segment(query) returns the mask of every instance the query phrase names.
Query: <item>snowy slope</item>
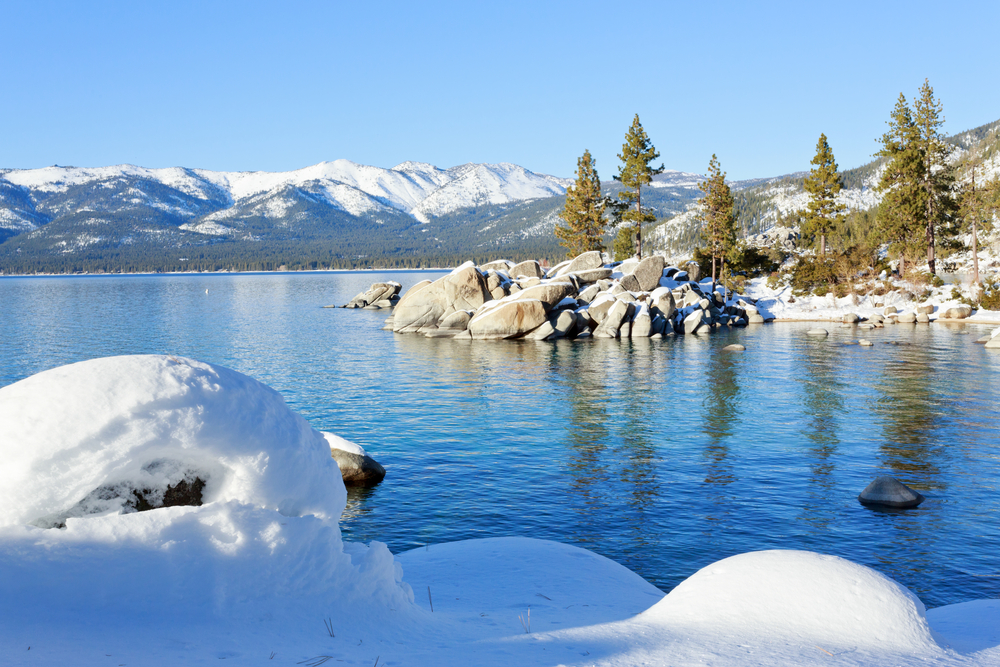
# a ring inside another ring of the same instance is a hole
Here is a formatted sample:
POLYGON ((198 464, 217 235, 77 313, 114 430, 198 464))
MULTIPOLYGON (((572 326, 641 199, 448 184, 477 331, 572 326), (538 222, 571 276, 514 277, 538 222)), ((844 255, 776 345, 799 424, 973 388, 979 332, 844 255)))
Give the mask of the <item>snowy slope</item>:
POLYGON ((451 180, 434 191, 410 211, 412 215, 425 223, 432 217, 439 216, 456 209, 470 206, 486 204, 504 204, 512 202, 562 195, 572 180, 537 174, 507 162, 494 165, 484 164, 467 164, 447 170, 451 180))
MULTIPOLYGON (((321 193, 333 206, 358 216, 387 206, 410 213, 422 221, 476 203, 505 203, 563 194, 570 181, 532 172, 512 164, 468 164, 445 170, 424 163, 406 162, 390 169, 364 165, 341 159, 287 172, 226 172, 180 168, 151 169, 129 165, 89 168, 51 166, 40 169, 0 171, 0 179, 38 196, 67 192, 81 186, 93 186, 122 179, 156 182, 193 197, 206 200, 221 199, 236 209, 222 218, 233 218, 251 200, 259 202, 263 195, 285 191, 290 186, 321 193)), ((277 204, 255 212, 280 217, 284 209, 277 204)))

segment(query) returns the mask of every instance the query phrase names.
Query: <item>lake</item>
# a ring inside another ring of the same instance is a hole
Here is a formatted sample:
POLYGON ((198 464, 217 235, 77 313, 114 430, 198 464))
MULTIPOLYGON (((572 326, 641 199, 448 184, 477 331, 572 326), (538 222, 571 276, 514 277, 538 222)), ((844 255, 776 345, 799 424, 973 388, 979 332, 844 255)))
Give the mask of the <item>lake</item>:
POLYGON ((828 339, 807 337, 807 323, 776 323, 699 337, 670 336, 662 340, 456 341, 381 331, 386 312, 321 308, 346 302, 374 282, 393 279, 407 287, 442 272, 369 272, 0 278, 0 386, 65 363, 116 354, 171 353, 229 366, 272 386, 313 425, 363 445, 389 472, 374 490, 351 490, 341 526, 346 539, 385 541, 395 553, 429 543, 518 534, 575 544, 617 560, 666 591, 714 560, 758 549, 804 549, 833 554, 873 567, 912 589, 929 607, 1000 595, 1000 525, 996 495, 1000 474, 1000 353, 972 342, 990 328, 983 325, 890 326, 864 334, 875 347, 844 346, 858 331, 830 323, 828 339), (878 474, 891 474, 928 497, 917 510, 878 511, 859 505, 856 495, 878 474), (741 355, 720 352, 733 341, 748 347, 741 355))

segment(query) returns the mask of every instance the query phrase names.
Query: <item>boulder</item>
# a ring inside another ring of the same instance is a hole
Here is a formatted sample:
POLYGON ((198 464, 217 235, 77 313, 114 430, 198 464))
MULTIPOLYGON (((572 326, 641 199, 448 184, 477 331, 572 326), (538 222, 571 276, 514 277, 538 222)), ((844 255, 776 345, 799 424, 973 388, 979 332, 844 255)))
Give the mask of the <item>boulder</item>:
POLYGON ((724 352, 742 352, 746 350, 745 346, 738 344, 732 344, 726 346, 721 350, 724 352))
POLYGON ((932 304, 924 304, 916 307, 915 311, 918 315, 922 313, 928 314, 928 315, 933 313, 936 307, 932 304))
POLYGON ((579 282, 584 284, 595 283, 602 280, 610 279, 612 275, 612 270, 605 268, 599 268, 597 269, 587 270, 565 274, 575 276, 579 282))
POLYGON ((663 288, 659 288, 651 294, 651 304, 650 311, 653 316, 658 314, 668 320, 672 319, 676 308, 674 297, 670 290, 663 288))
POLYGON ((400 300, 400 302, 405 299, 409 296, 419 291, 425 287, 432 284, 432 280, 426 279, 415 284, 404 293, 400 300))
POLYGON ((630 334, 632 338, 641 338, 651 336, 653 332, 652 319, 647 308, 641 307, 637 312, 633 320, 630 334))
POLYGON ((613 304, 600 324, 594 332, 594 337, 607 338, 617 338, 621 335, 620 330, 623 322, 630 319, 634 312, 634 305, 621 301, 615 300, 613 304))
POLYGON ((943 317, 951 319, 966 319, 972 314, 972 307, 964 304, 962 305, 949 308, 944 312, 943 317))
POLYGON ((995 336, 985 343, 985 347, 992 349, 1000 348, 1000 336, 995 336))
POLYGON ((548 319, 545 306, 541 301, 532 299, 516 299, 489 305, 476 313, 469 323, 468 330, 474 339, 503 339, 520 337, 537 328, 548 319))
POLYGON ((703 324, 704 318, 704 311, 696 308, 689 313, 683 320, 683 332, 686 334, 695 334, 699 328, 703 324))
POLYGON ((508 272, 513 263, 508 260, 498 260, 496 261, 490 262, 479 267, 483 272, 496 271, 503 271, 508 272))
POLYGON ((765 321, 763 317, 759 313, 751 314, 747 320, 747 324, 763 324, 765 321))
POLYGON ((909 508, 916 507, 925 500, 923 496, 890 476, 879 476, 866 487, 858 496, 859 501, 865 505, 878 505, 897 508, 909 508))
POLYGON ((860 339, 858 342, 859 345, 865 347, 870 347, 874 345, 870 340, 864 339, 860 339))
POLYGON ((821 328, 814 328, 807 331, 807 335, 814 336, 828 336, 828 330, 821 328))
POLYGON ((442 319, 438 326, 438 330, 449 330, 454 332, 466 330, 473 314, 467 311, 461 310, 450 314, 442 319))
POLYGON ((658 255, 654 255, 641 260, 631 274, 637 279, 640 290, 649 292, 657 288, 661 279, 665 265, 664 257, 658 255))
POLYGON ((913 323, 917 322, 917 317, 915 313, 911 312, 906 312, 899 315, 898 319, 898 323, 902 324, 913 323))
POLYGON ((916 323, 929 323, 930 321, 929 315, 925 312, 921 312, 916 315, 916 323))
POLYGON ((858 315, 853 313, 848 313, 843 315, 842 322, 846 324, 853 324, 857 323, 860 319, 858 315))
POLYGON ((528 260, 512 266, 507 271, 508 275, 514 278, 521 276, 542 278, 545 274, 536 260, 528 260))
POLYGON ((545 304, 546 310, 550 310, 566 298, 576 293, 574 286, 569 282, 546 282, 524 289, 516 294, 512 298, 516 300, 527 299, 532 299, 540 301, 545 304))
POLYGON ((587 287, 581 291, 576 297, 578 303, 588 304, 594 300, 600 292, 600 289, 598 285, 594 284, 587 287))
POLYGON ((643 291, 638 280, 634 274, 627 274, 619 282, 619 287, 626 291, 633 292, 643 291))
POLYGON ((686 266, 687 275, 687 279, 696 282, 699 280, 700 274, 700 265, 695 262, 689 262, 686 266))
POLYGON ((550 320, 547 320, 534 330, 526 334, 524 338, 528 340, 545 340, 551 337, 553 337, 556 332, 550 320))
POLYGON ((387 304, 374 306, 379 308, 392 306, 391 299, 397 296, 401 288, 400 284, 395 282, 373 283, 369 289, 355 296, 344 308, 363 308, 384 302, 387 304))
POLYGON ((560 268, 556 271, 549 274, 557 277, 569 273, 578 273, 594 269, 603 268, 603 259, 600 251, 589 251, 578 256, 560 268))
POLYGON ((581 327, 576 313, 570 310, 560 310, 556 316, 550 317, 549 322, 553 327, 554 331, 554 337, 562 338, 567 337, 572 337, 576 332, 581 327))
POLYGON ((603 322, 608 312, 617 301, 617 299, 605 297, 595 301, 588 309, 588 312, 592 319, 598 323, 603 322))
POLYGON ((882 314, 875 313, 868 317, 869 322, 877 324, 884 322, 884 318, 882 314))
POLYGON ((411 289, 399 302, 394 311, 393 330, 397 332, 414 332, 422 327, 436 326, 444 316, 458 310, 468 310, 475 311, 487 301, 492 300, 485 279, 476 267, 468 263, 417 291, 411 289))
POLYGON ((322 432, 331 450, 331 454, 339 466, 345 486, 357 486, 368 487, 376 485, 384 479, 386 472, 384 468, 365 452, 363 448, 357 445, 331 433, 322 432))
POLYGON ((887 306, 884 310, 884 315, 888 316, 889 315, 893 314, 898 313, 897 307, 893 306, 887 306))

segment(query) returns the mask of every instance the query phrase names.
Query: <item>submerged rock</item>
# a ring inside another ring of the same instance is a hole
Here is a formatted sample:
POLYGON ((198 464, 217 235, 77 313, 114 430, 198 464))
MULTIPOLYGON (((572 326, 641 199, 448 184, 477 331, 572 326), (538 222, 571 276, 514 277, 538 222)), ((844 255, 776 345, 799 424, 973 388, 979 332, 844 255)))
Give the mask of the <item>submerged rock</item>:
POLYGON ((722 351, 725 352, 743 352, 746 348, 741 344, 730 344, 732 345, 725 346, 722 351))
POLYGON ((830 334, 826 329, 820 328, 816 328, 806 331, 807 335, 814 336, 826 336, 830 334))
POLYGON ((909 508, 916 507, 926 499, 921 494, 911 489, 891 476, 879 476, 866 487, 858 496, 859 501, 865 505, 878 505, 899 508, 909 508))

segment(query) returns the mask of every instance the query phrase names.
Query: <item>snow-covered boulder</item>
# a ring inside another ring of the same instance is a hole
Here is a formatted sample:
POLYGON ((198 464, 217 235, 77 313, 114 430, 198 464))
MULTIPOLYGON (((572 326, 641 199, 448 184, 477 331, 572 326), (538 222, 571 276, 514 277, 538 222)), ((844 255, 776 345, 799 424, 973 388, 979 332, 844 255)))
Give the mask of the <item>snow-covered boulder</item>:
POLYGON ((144 355, 97 359, 55 368, 0 389, 0 525, 59 525, 70 517, 136 511, 136 490, 155 505, 173 487, 202 481, 201 503, 239 501, 292 516, 312 514, 336 524, 347 498, 322 435, 288 408, 280 394, 247 376, 225 368, 180 357, 144 355))
POLYGON ((939 652, 927 622, 924 604, 909 590, 874 570, 838 557, 802 551, 761 551, 730 557, 703 568, 676 587, 661 601, 637 618, 659 625, 694 630, 712 636, 721 644, 749 639, 754 645, 774 641, 788 641, 814 649, 817 644, 829 653, 851 649, 858 651, 857 664, 868 664, 862 654, 894 650, 939 652))
POLYGON ((114 634, 124 627, 171 627, 252 618, 264 628, 272 618, 301 613, 334 618, 340 628, 359 621, 353 609, 363 603, 368 620, 407 613, 414 597, 386 545, 344 545, 338 525, 347 494, 325 438, 288 407, 280 394, 257 381, 227 368, 175 356, 145 355, 95 359, 52 369, 0 389, 0 599, 0 616, 29 626, 74 625, 84 616, 92 626, 114 634), (157 506, 184 482, 187 494, 200 485, 200 498, 190 506, 157 506), (140 495, 150 507, 138 507, 140 495))
POLYGON ((386 472, 383 466, 376 461, 360 446, 336 435, 328 432, 321 432, 329 445, 333 459, 337 462, 345 486, 374 486, 384 479, 386 472))

